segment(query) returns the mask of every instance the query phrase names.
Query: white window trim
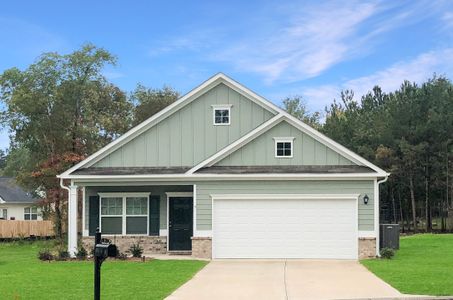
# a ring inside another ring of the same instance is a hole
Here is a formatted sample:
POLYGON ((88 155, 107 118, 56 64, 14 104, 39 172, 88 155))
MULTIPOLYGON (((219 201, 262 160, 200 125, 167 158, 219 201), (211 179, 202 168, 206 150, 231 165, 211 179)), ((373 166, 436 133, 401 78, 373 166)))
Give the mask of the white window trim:
POLYGON ((211 105, 213 109, 213 125, 216 126, 227 126, 231 124, 231 110, 232 104, 223 104, 221 105, 211 105), (216 109, 217 110, 227 110, 228 112, 228 123, 216 123, 215 116, 216 109))
POLYGON ((35 206, 29 206, 25 207, 24 208, 24 220, 29 221, 38 220, 39 212, 38 213, 38 208, 35 206), (34 208, 36 208, 36 213, 33 213, 32 210, 34 208), (36 215, 36 219, 32 219, 32 215, 36 215), (29 210, 29 213, 26 213, 25 211, 28 207, 29 210), (25 215, 29 215, 29 219, 27 219, 26 220, 25 215))
POLYGON ((8 220, 8 207, 3 207, 1 208, 0 209, 1 215, 4 219, 2 220, 8 220), (5 210, 6 212, 6 219, 5 216, 5 210))
POLYGON ((293 158, 294 150, 294 137, 274 137, 274 150, 275 158, 281 159, 288 158, 293 158), (289 156, 278 156, 277 153, 277 143, 290 143, 291 147, 291 155, 289 156))
POLYGON ((135 192, 125 193, 108 192, 104 193, 98 193, 99 197, 100 197, 99 202, 99 229, 102 233, 102 217, 122 217, 122 234, 105 234, 105 236, 112 236, 116 235, 129 236, 149 236, 149 201, 151 193, 149 192, 135 192), (147 215, 126 215, 126 197, 147 197, 147 215), (146 234, 126 234, 126 217, 142 217, 146 216, 147 220, 146 230, 146 234), (102 215, 102 198, 109 198, 113 198, 111 197, 118 198, 122 198, 122 215, 102 215))

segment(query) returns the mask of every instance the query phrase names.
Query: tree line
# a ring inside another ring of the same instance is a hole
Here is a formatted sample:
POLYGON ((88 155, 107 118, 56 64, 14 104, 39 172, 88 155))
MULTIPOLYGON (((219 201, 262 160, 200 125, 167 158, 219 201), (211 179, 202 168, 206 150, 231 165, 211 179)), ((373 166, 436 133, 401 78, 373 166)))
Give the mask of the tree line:
MULTIPOLYGON (((138 84, 132 92, 126 93, 103 76, 104 67, 116 65, 118 59, 104 49, 88 44, 69 54, 45 53, 25 70, 9 69, 0 74, 0 100, 3 104, 1 119, 2 125, 9 130, 11 142, 7 153, 0 152, 0 166, 4 175, 16 177, 20 184, 44 197, 44 214, 55 221, 57 235, 61 236, 66 216, 66 195, 55 176, 113 140, 135 125, 145 120, 177 99, 180 94, 170 87, 155 89, 138 84)), ((406 230, 452 230, 453 208, 452 164, 453 118, 453 85, 446 77, 434 77, 422 84, 403 82, 399 90, 386 94, 377 86, 358 101, 351 90, 342 91, 340 100, 336 100, 322 112, 309 112, 301 96, 283 98, 282 106, 288 112, 384 169, 392 173, 387 183, 381 185, 381 219, 387 222, 400 222, 406 230)))

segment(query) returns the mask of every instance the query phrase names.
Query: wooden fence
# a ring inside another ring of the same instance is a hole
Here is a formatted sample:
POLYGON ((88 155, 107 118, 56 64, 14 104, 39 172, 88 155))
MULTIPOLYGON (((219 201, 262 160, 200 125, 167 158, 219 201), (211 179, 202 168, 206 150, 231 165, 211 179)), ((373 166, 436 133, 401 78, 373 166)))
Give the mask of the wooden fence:
POLYGON ((31 236, 42 237, 54 236, 53 229, 53 225, 52 221, 43 221, 31 220, 27 221, 11 220, 0 220, 0 238, 26 238, 31 236))

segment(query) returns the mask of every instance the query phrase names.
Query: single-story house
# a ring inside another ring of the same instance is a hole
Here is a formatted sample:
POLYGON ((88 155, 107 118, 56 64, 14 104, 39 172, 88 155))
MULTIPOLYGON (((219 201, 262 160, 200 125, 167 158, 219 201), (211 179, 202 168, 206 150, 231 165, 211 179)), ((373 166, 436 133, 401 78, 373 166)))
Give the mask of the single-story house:
POLYGON ((59 176, 62 186, 69 191, 69 214, 68 247, 71 254, 77 250, 77 190, 83 190, 82 240, 85 245, 92 245, 96 227, 123 250, 136 241, 140 242, 147 252, 172 253, 190 253, 195 257, 214 258, 283 258, 356 259, 378 255, 379 223, 379 184, 387 179, 388 173, 297 119, 244 86, 223 74, 216 74, 175 102, 59 176))
POLYGON ((8 177, 0 177, 0 220, 42 220, 40 208, 36 205, 38 200, 19 186, 14 178, 8 177))

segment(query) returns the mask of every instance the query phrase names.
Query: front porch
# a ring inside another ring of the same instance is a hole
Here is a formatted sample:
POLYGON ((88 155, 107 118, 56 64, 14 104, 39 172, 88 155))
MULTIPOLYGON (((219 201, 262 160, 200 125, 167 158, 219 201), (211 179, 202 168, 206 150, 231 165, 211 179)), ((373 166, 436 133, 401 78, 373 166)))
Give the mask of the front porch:
POLYGON ((163 184, 157 185, 95 185, 91 184, 70 185, 68 240, 68 250, 71 255, 75 254, 79 246, 78 241, 88 252, 93 248, 95 231, 99 228, 104 238, 117 245, 120 252, 129 253, 129 248, 134 244, 140 244, 146 256, 169 254, 179 254, 192 255, 199 258, 210 258, 210 238, 194 238, 196 215, 196 184, 178 185, 163 184), (74 214, 77 210, 77 190, 82 190, 81 229, 79 233, 74 228, 81 228, 72 222, 77 219, 74 214), (81 234, 81 240, 77 239, 81 234))

